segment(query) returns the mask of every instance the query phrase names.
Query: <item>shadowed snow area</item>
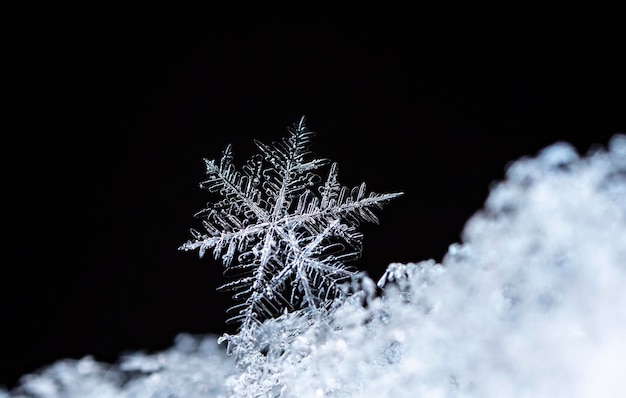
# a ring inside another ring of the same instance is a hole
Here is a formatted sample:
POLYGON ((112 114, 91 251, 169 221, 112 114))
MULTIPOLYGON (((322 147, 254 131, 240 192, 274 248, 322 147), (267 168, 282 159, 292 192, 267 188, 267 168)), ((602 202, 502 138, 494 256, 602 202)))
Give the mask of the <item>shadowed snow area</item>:
POLYGON ((270 347, 262 354, 253 352, 237 366, 216 343, 216 336, 196 337, 181 335, 171 350, 151 355, 136 353, 113 365, 99 364, 88 358, 77 361, 62 360, 36 374, 25 376, 19 389, 3 395, 11 397, 250 397, 254 396, 313 397, 551 397, 622 397, 626 387, 623 371, 626 367, 626 135, 615 135, 607 147, 580 158, 570 145, 560 142, 542 151, 537 157, 519 160, 508 167, 505 181, 495 185, 484 207, 466 223, 462 243, 453 245, 440 265, 431 260, 413 264, 391 264, 379 283, 385 294, 375 298, 374 282, 365 276, 352 284, 356 293, 341 303, 335 311, 310 321, 296 312, 266 323, 258 338, 270 347))

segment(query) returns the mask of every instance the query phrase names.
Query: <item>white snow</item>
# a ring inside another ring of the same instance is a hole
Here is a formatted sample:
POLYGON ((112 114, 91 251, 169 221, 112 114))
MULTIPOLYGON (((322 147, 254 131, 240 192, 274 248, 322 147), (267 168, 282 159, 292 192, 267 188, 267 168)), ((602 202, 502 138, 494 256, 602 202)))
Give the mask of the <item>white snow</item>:
POLYGON ((581 157, 568 144, 558 143, 542 151, 537 157, 518 160, 508 168, 506 179, 494 187, 484 207, 467 222, 461 243, 453 244, 440 265, 431 260, 410 264, 392 264, 379 284, 385 288, 384 297, 373 297, 373 281, 362 277, 357 286, 366 286, 331 312, 309 322, 297 312, 266 323, 259 339, 270 344, 266 354, 252 353, 235 368, 234 362, 215 344, 216 336, 196 337, 181 335, 172 349, 152 356, 136 352, 115 365, 98 364, 88 357, 78 361, 61 360, 37 374, 25 376, 19 388, 0 397, 200 397, 238 396, 329 397, 530 397, 534 398, 623 397, 626 392, 626 136, 616 135, 607 148, 581 157))

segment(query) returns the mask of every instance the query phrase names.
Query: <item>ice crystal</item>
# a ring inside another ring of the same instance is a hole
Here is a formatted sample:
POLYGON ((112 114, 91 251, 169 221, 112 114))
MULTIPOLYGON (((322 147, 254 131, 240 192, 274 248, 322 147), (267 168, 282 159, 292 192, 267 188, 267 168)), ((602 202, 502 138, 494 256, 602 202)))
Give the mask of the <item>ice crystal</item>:
POLYGON ((235 276, 233 281, 223 285, 220 289, 233 291, 233 299, 240 303, 230 309, 235 314, 228 320, 239 322, 239 336, 226 336, 236 346, 264 320, 285 312, 303 308, 313 315, 326 306, 340 293, 339 283, 348 279, 355 272, 344 264, 359 257, 362 247, 362 234, 356 230, 361 222, 379 222, 373 211, 402 193, 366 194, 365 183, 351 189, 340 185, 337 179, 337 163, 331 164, 326 180, 322 184, 320 176, 315 171, 330 163, 327 159, 314 158, 309 150, 313 133, 306 128, 303 118, 289 129, 289 137, 269 145, 254 141, 261 153, 251 158, 240 173, 234 166, 231 145, 227 146, 219 162, 205 159, 208 179, 200 186, 222 196, 221 200, 210 204, 196 215, 203 218, 204 233, 191 229, 193 239, 182 245, 181 250, 198 250, 201 258, 206 251, 212 249, 214 257, 223 261, 226 276, 235 276))

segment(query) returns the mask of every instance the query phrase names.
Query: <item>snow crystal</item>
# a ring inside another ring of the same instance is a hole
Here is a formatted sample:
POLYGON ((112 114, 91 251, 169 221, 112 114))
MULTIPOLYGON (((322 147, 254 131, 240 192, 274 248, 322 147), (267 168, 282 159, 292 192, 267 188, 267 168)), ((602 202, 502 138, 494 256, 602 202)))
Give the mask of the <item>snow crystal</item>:
POLYGON ((214 160, 205 160, 209 179, 200 185, 212 192, 219 192, 223 198, 216 203, 210 203, 199 213, 204 219, 205 234, 192 230, 194 238, 181 246, 181 250, 198 250, 201 258, 207 249, 212 249, 216 259, 221 257, 225 267, 225 274, 236 275, 236 279, 224 285, 220 289, 234 292, 232 298, 241 302, 229 310, 235 314, 229 321, 239 322, 238 334, 223 337, 229 344, 229 352, 235 352, 238 357, 246 345, 255 344, 249 341, 263 321, 288 310, 307 308, 314 314, 333 301, 340 292, 339 286, 355 273, 344 264, 357 258, 361 252, 362 234, 356 230, 361 222, 379 222, 373 211, 403 193, 367 194, 365 183, 351 189, 338 183, 338 164, 332 163, 324 185, 316 170, 328 163, 327 159, 309 159, 313 155, 309 150, 314 133, 307 128, 303 118, 289 129, 290 136, 270 146, 254 141, 261 153, 248 161, 242 172, 237 171, 232 162, 233 156, 231 146, 227 147, 218 165, 214 160))

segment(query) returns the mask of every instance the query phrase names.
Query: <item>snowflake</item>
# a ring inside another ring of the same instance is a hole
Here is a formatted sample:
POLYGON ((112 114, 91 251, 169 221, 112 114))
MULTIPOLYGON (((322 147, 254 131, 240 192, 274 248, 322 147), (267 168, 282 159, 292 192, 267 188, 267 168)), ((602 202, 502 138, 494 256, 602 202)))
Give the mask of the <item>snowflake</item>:
POLYGON ((365 182, 352 190, 337 183, 337 164, 332 162, 324 184, 314 171, 331 163, 326 159, 311 159, 310 144, 313 133, 306 128, 303 118, 289 129, 289 136, 269 146, 254 140, 261 153, 249 159, 241 172, 234 167, 231 145, 227 146, 219 162, 205 159, 208 180, 201 183, 201 187, 220 195, 222 199, 209 205, 195 216, 203 218, 204 233, 191 229, 193 239, 182 245, 179 250, 198 250, 201 258, 211 248, 215 258, 223 261, 226 276, 233 276, 234 280, 224 285, 219 289, 233 291, 233 299, 239 303, 228 311, 235 314, 228 321, 239 323, 239 337, 250 333, 265 320, 287 311, 306 309, 313 315, 330 303, 340 292, 339 285, 355 273, 344 264, 359 257, 362 249, 362 234, 355 230, 361 222, 379 222, 373 211, 402 193, 366 194, 365 182))

